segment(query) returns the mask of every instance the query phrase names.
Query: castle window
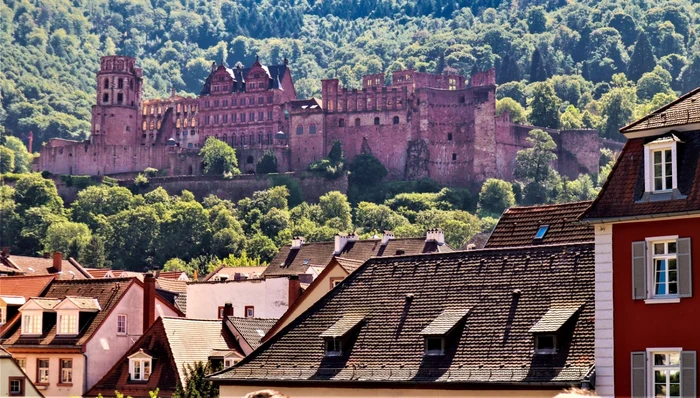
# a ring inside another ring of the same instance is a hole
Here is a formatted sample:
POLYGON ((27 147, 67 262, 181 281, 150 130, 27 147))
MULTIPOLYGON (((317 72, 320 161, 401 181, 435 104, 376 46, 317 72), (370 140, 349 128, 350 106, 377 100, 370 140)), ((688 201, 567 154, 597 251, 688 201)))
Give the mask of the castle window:
POLYGON ((147 123, 145 120, 142 124, 142 130, 146 130, 147 128, 147 123))
POLYGON ((222 114, 222 122, 223 124, 227 124, 228 122, 228 114, 224 114, 223 116, 222 114))
POLYGON ((456 90, 456 79, 454 78, 449 78, 449 90, 456 90))
POLYGON ((210 108, 210 101, 205 101, 204 104, 205 108, 210 108))
POLYGON ((258 100, 258 104, 264 104, 264 97, 259 97, 258 100))
POLYGON ((453 136, 452 133, 448 133, 447 141, 448 139, 448 141, 452 141, 453 140, 453 136))
POLYGON ((245 122, 246 120, 246 115, 245 113, 241 113, 240 116, 240 120, 241 122, 245 122))
POLYGON ((272 104, 273 102, 273 98, 272 96, 268 96, 267 98, 267 102, 268 104, 272 104))
POLYGON ((155 128, 155 124, 152 120, 150 123, 150 128, 151 130, 155 128))
POLYGON ((395 125, 399 124, 400 119, 398 118, 400 117, 397 116, 393 117, 393 124, 395 125))
POLYGON ((145 115, 147 115, 148 109, 147 105, 146 107, 145 105, 142 110, 142 114, 145 115))
POLYGON ((273 143, 272 133, 268 132, 267 135, 267 143, 268 145, 272 145, 273 143))
POLYGON ((189 119, 185 118, 183 120, 183 127, 188 127, 188 120, 189 119))
POLYGON ((109 87, 109 80, 110 79, 106 78, 104 80, 104 86, 102 86, 106 89, 110 88, 109 87))
POLYGON ((223 134, 223 142, 228 143, 228 139, 227 134, 223 134))
POLYGON ((339 127, 343 127, 345 126, 345 122, 343 118, 340 118, 338 121, 338 125, 339 127))
POLYGON ((237 99, 232 99, 231 101, 231 105, 233 106, 237 106, 237 99))
POLYGON ((254 137, 253 133, 250 133, 249 138, 249 145, 251 145, 251 147, 254 143, 254 137))
POLYGON ((118 93, 117 96, 117 102, 118 104, 122 104, 123 102, 123 95, 122 93, 118 93))
POLYGON ((129 79, 129 85, 130 89, 134 90, 133 89, 133 80, 129 79))
POLYGON ((237 141, 236 139, 236 135, 234 134, 232 134, 231 141, 231 145, 234 146, 235 146, 237 141))
POLYGON ((360 118, 356 118, 355 121, 355 126, 360 126, 360 118))
POLYGON ((150 114, 153 115, 154 115, 155 111, 155 106, 151 106, 150 109, 150 114))
POLYGON ((258 144, 262 144, 263 142, 263 133, 258 133, 258 144))
POLYGON ((159 116, 162 112, 162 107, 160 106, 158 106, 158 109, 157 112, 159 116))
POLYGON ((181 121, 180 119, 176 119, 176 128, 180 128, 181 126, 181 121))
POLYGON ((193 103, 190 107, 191 112, 195 112, 196 110, 196 105, 194 104, 193 103))
POLYGON ((374 125, 380 125, 380 119, 379 117, 375 117, 374 120, 374 125))
POLYGON ((315 124, 311 124, 309 127, 309 134, 316 134, 316 126, 315 124))
POLYGON ((452 160, 455 161, 457 160, 457 155, 458 154, 454 153, 452 155, 452 160))
POLYGON ((217 85, 214 86, 214 91, 217 92, 219 91, 219 86, 217 85))
POLYGON ((194 127, 196 126, 196 121, 194 117, 191 120, 191 126, 194 127))
MULTIPOLYGON (((247 164, 252 164, 254 163, 254 159, 252 155, 247 157, 247 164)), ((252 135, 251 136, 252 138, 252 135)))
POLYGON ((296 134, 299 135, 303 135, 303 126, 299 125, 298 125, 296 129, 296 134))
POLYGON ((118 80, 118 89, 123 89, 123 80, 124 79, 120 78, 118 80))
POLYGON ((248 102, 249 105, 253 105, 255 102, 255 101, 254 97, 249 97, 248 102))
POLYGON ((219 124, 219 115, 215 115, 214 118, 214 124, 219 124))
POLYGON ((231 121, 232 123, 236 123, 237 121, 237 114, 233 113, 232 115, 231 113, 231 121))
POLYGON ((216 107, 214 108, 219 107, 219 100, 215 100, 214 103, 214 107, 216 107))
POLYGON ((465 103, 465 96, 460 96, 459 99, 459 103, 465 103))
POLYGON ((179 102, 176 106, 176 112, 179 113, 180 113, 182 109, 182 106, 179 102))
POLYGON ((258 121, 263 121, 264 119, 264 112, 259 112, 258 115, 258 121))
POLYGON ((267 120, 272 120, 273 118, 273 113, 272 111, 268 111, 267 114, 267 120))
POLYGON ((204 120, 204 124, 207 125, 211 124, 210 123, 210 116, 205 116, 204 120))
POLYGON ((222 102, 222 106, 224 107, 228 107, 228 100, 223 100, 222 102))
POLYGON ((109 101, 109 94, 105 93, 103 95, 103 102, 106 103, 109 101))
MULTIPOLYGON (((161 125, 161 121, 159 119, 157 122, 157 129, 160 129, 161 125)), ((127 128, 128 130, 128 125, 127 128)))

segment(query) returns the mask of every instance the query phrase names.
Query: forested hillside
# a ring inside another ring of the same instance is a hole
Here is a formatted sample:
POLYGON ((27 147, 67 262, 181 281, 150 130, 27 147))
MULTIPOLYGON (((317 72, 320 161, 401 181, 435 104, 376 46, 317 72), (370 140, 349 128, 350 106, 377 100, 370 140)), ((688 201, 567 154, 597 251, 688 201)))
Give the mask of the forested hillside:
POLYGON ((624 1, 374 0, 239 0, 6 0, 0 3, 0 126, 18 137, 33 131, 38 143, 52 137, 83 138, 87 135, 94 76, 100 55, 117 53, 138 57, 147 79, 146 96, 166 95, 172 87, 183 93, 198 93, 211 61, 250 64, 257 53, 266 64, 289 58, 299 97, 320 96, 320 78, 337 77, 347 86, 357 87, 362 74, 409 68, 441 73, 447 66, 467 75, 473 71, 497 68, 500 99, 500 110, 507 109, 520 121, 552 127, 598 127, 604 137, 618 139, 618 127, 700 84, 700 58, 697 54, 695 27, 700 6, 688 0, 666 1, 628 0, 624 1))

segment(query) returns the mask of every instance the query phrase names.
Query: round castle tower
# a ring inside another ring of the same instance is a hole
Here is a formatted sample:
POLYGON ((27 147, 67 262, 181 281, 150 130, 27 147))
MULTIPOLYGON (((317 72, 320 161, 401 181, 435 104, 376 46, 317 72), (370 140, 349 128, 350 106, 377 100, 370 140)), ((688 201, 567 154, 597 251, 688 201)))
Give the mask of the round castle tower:
POLYGON ((96 144, 109 145, 136 145, 139 131, 142 85, 142 69, 135 67, 135 58, 123 56, 103 56, 101 60, 100 70, 97 74, 97 93, 96 104, 92 109, 92 122, 91 141, 96 144))

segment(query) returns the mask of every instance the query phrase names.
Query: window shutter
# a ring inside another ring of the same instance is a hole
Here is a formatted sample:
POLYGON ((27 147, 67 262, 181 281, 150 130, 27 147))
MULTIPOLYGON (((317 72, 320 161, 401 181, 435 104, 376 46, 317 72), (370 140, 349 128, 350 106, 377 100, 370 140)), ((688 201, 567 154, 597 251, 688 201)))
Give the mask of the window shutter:
POLYGON ((677 257, 678 271, 679 297, 692 297, 692 274, 691 249, 690 238, 679 238, 677 241, 677 257))
POLYGON ((632 257, 633 279, 633 300, 646 299, 647 297, 646 268, 647 268, 646 249, 646 241, 632 242, 632 257))
POLYGON ((647 396, 646 369, 646 352, 642 351, 643 352, 632 352, 631 355, 632 377, 632 398, 643 398, 647 396))
POLYGON ((681 351, 681 397, 696 397, 696 380, 697 376, 696 363, 696 351, 681 351))

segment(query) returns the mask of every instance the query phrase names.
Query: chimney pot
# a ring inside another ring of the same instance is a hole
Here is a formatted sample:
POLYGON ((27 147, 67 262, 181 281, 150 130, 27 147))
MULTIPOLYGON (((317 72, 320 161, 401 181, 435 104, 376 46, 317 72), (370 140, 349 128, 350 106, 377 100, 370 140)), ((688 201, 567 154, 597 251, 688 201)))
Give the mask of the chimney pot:
POLYGON ((62 271, 62 253, 60 252, 54 252, 53 255, 53 267, 56 271, 57 273, 61 273, 62 271))
POLYGON ((144 278, 143 319, 143 332, 145 333, 155 320, 155 310, 156 288, 156 281, 152 273, 148 272, 144 278))
POLYGON ((443 245, 445 243, 443 231, 438 228, 434 228, 436 229, 428 229, 426 233, 426 242, 435 242, 439 245, 443 245))

